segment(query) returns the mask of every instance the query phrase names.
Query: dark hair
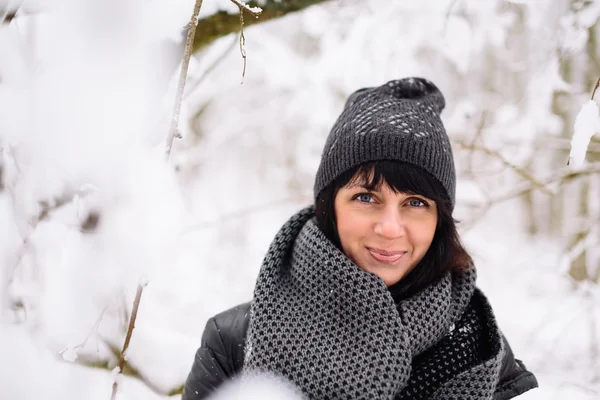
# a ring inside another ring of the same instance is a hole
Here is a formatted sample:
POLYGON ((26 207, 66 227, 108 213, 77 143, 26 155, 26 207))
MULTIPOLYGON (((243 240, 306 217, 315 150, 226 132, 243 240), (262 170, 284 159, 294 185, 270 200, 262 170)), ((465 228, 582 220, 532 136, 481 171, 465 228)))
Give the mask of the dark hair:
POLYGON ((347 171, 326 187, 319 193, 316 199, 315 209, 317 224, 333 244, 342 250, 337 228, 334 204, 335 197, 340 189, 352 181, 360 184, 370 190, 377 190, 385 183, 396 193, 418 194, 436 202, 438 215, 436 230, 430 247, 425 255, 418 265, 397 283, 388 288, 396 301, 410 296, 418 292, 428 285, 439 279, 447 272, 458 273, 468 270, 473 267, 473 261, 461 242, 456 227, 456 222, 452 216, 452 206, 447 193, 439 181, 422 169, 412 164, 396 161, 376 161, 362 164, 347 171))

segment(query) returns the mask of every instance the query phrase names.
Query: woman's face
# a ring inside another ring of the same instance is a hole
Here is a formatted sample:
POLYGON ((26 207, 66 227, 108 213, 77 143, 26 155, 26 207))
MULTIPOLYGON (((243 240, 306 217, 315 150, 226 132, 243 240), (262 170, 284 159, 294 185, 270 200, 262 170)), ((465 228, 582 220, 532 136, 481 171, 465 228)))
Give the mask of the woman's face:
POLYGON ((349 184, 339 190, 335 198, 334 205, 338 232, 342 248, 347 257, 364 270, 375 274, 381 278, 388 287, 398 282, 420 262, 431 245, 437 225, 437 208, 435 202, 422 196, 395 192, 384 182, 379 190, 371 191, 365 189, 362 185, 351 180, 349 184))

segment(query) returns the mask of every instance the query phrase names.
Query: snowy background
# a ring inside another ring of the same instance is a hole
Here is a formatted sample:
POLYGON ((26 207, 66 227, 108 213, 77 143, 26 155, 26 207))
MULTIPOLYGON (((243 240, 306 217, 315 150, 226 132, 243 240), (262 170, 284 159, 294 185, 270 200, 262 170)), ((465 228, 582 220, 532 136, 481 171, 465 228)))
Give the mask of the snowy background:
MULTIPOLYGON (((589 100, 600 73, 600 1, 550 0, 489 1, 467 0, 333 0, 245 29, 248 68, 243 79, 238 35, 225 36, 192 55, 180 123, 182 139, 177 140, 167 163, 163 152, 179 73, 185 24, 191 19, 193 0, 71 0, 37 1, 0 0, 0 22, 4 10, 19 9, 15 17, 0 28, 0 399, 109 399, 117 360, 124 339, 137 283, 147 280, 121 383, 119 399, 178 399, 208 317, 250 299, 262 258, 275 232, 290 215, 311 201, 313 181, 324 141, 347 96, 356 89, 407 76, 424 76, 435 82, 445 94, 447 105, 443 118, 454 145, 459 174, 457 211, 464 241, 477 262, 479 280, 516 355, 537 375, 541 387, 520 397, 524 399, 600 399, 600 138, 597 134, 587 149, 586 161, 567 164, 577 113, 589 100)), ((578 154, 584 154, 588 138, 598 132, 598 109, 589 104, 578 120, 578 154)), ((229 0, 204 0, 200 17, 237 9, 229 0)))

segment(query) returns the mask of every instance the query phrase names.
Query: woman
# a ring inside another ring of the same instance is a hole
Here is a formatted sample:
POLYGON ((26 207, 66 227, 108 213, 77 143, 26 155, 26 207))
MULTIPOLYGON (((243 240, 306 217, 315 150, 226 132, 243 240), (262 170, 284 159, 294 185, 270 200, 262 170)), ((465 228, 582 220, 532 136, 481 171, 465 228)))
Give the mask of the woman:
POLYGON ((362 89, 351 95, 326 142, 314 187, 315 205, 299 212, 282 227, 269 248, 258 277, 252 302, 210 318, 184 390, 183 400, 203 399, 228 379, 240 374, 268 373, 284 378, 308 399, 509 399, 537 386, 536 379, 513 354, 496 323, 491 307, 482 293, 475 287, 476 275, 472 260, 461 244, 452 215, 455 202, 455 169, 450 143, 439 115, 445 106, 443 95, 432 82, 415 77, 390 82, 379 87, 362 89))

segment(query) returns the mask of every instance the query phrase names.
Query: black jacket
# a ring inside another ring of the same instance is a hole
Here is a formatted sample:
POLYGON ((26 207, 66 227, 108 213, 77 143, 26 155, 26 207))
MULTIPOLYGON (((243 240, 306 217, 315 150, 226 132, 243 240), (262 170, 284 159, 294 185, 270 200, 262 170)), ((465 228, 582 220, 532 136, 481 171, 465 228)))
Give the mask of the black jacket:
MULTIPOLYGON (((219 314, 208 320, 201 342, 201 346, 197 351, 191 371, 186 381, 182 400, 194 400, 205 399, 225 381, 232 378, 242 369, 244 358, 244 344, 249 322, 250 303, 245 303, 219 314)), ((507 341, 503 337, 506 349, 506 353, 500 375, 500 380, 493 400, 503 400, 515 397, 537 386, 537 381, 534 375, 528 371, 520 360, 515 359, 512 351, 507 341)))

